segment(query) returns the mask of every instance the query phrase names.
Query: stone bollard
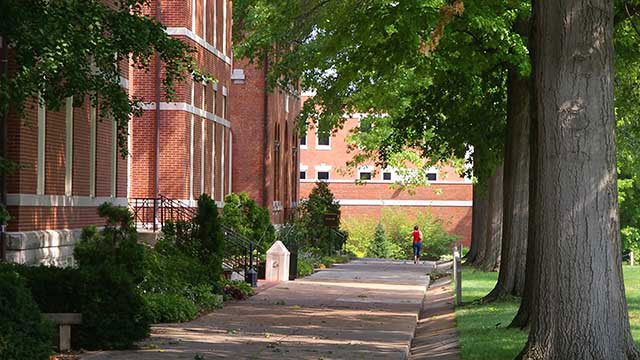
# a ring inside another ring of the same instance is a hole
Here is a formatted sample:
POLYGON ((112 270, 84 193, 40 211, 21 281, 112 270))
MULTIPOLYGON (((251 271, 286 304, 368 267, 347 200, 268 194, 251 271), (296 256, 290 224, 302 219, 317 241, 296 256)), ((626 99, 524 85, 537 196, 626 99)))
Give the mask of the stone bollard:
POLYGON ((456 305, 460 305, 462 301, 461 300, 461 290, 462 278, 461 259, 460 254, 458 251, 457 247, 454 247, 453 252, 453 277, 454 277, 456 301, 455 300, 456 305))
POLYGON ((273 245, 267 252, 267 256, 265 274, 265 281, 289 281, 290 253, 281 241, 276 241, 273 245))

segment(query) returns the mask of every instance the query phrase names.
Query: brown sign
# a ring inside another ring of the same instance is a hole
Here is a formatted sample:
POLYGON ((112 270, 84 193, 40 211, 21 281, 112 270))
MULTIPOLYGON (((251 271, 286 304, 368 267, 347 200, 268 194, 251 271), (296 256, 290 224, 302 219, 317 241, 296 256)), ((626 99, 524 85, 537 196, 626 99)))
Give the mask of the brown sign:
POLYGON ((330 227, 337 228, 339 225, 339 215, 335 213, 328 213, 324 215, 324 225, 330 227))

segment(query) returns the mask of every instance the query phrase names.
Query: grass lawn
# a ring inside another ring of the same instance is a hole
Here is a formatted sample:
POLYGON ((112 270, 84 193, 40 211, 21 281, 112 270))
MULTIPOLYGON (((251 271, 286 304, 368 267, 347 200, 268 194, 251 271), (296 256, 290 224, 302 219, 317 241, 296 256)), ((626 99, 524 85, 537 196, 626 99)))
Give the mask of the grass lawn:
MULTIPOLYGON (((463 360, 474 359, 513 359, 525 345, 528 335, 526 331, 506 329, 516 313, 519 305, 519 299, 511 299, 486 305, 467 305, 456 309, 456 317, 462 357, 463 360)), ((640 266, 632 267, 624 266, 625 284, 628 302, 632 333, 636 342, 640 347, 640 266)), ((497 280, 498 273, 478 272, 466 266, 463 271, 463 285, 462 290, 463 302, 470 302, 482 297, 492 290, 497 280)))

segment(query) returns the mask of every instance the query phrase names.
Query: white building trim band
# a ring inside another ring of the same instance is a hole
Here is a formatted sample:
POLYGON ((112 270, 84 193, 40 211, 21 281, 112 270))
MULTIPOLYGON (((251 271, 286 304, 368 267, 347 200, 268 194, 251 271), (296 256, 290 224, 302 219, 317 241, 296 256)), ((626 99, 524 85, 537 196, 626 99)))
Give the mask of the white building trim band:
POLYGON ((472 201, 450 200, 387 200, 365 199, 341 199, 336 201, 338 201, 340 205, 355 206, 417 206, 424 207, 428 206, 435 207, 472 207, 472 201))
POLYGON ((7 205, 12 206, 25 206, 48 207, 96 207, 106 202, 109 202, 117 206, 128 206, 128 199, 124 197, 102 197, 80 196, 50 195, 20 194, 7 194, 7 205))
MULTIPOLYGON (((196 34, 192 31, 185 27, 170 27, 166 29, 167 34, 177 36, 184 36, 192 40, 222 60, 229 65, 233 64, 231 58, 215 48, 215 46, 209 43, 204 39, 196 34)), ((224 44, 224 38, 223 41, 224 44)))
MULTIPOLYGON (((210 112, 197 108, 193 105, 182 102, 160 102, 160 111, 183 111, 199 116, 206 118, 214 122, 222 125, 226 127, 230 127, 231 123, 227 120, 210 112)), ((141 107, 144 110, 155 110, 156 108, 155 102, 143 103, 141 107)))

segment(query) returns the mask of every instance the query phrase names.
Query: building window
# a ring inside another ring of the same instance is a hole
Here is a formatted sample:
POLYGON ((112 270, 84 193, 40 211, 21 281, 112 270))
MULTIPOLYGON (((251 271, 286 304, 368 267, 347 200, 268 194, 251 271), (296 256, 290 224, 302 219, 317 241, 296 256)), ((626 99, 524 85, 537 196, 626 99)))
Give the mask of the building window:
POLYGON ((300 178, 301 180, 305 180, 306 178, 306 171, 300 171, 300 178))
POLYGON ((222 98, 221 111, 221 115, 223 119, 227 119, 227 96, 225 95, 224 94, 222 98))
POLYGON ((428 173, 427 176, 427 180, 430 181, 436 181, 437 179, 437 173, 428 173))
POLYGON ((300 147, 304 149, 308 148, 307 147, 307 138, 306 134, 300 138, 300 147))
POLYGON ((318 132, 317 143, 317 148, 320 149, 326 149, 330 148, 330 133, 328 132, 320 132, 319 134, 318 132))
POLYGON ((361 171, 363 172, 359 172, 359 180, 365 181, 367 180, 371 180, 372 178, 372 173, 368 171, 361 171))
POLYGON ((215 116, 216 114, 217 107, 216 104, 217 96, 217 92, 214 87, 212 99, 212 112, 215 116))
POLYGON ((285 112, 288 113, 289 111, 289 95, 287 95, 289 94, 285 95, 285 112))
POLYGON ((383 172, 383 180, 386 181, 391 181, 392 179, 392 173, 390 172, 383 172))
POLYGON ((206 83, 203 83, 203 87, 202 102, 202 110, 206 111, 207 109, 207 105, 206 101, 207 97, 207 88, 206 83))
POLYGON ((320 171, 318 172, 317 173, 317 179, 320 180, 329 180, 329 172, 327 171, 320 171))
POLYGON ((89 154, 90 158, 89 171, 89 193, 91 197, 96 197, 96 164, 97 142, 97 107, 92 105, 91 104, 90 115, 90 145, 89 154))

